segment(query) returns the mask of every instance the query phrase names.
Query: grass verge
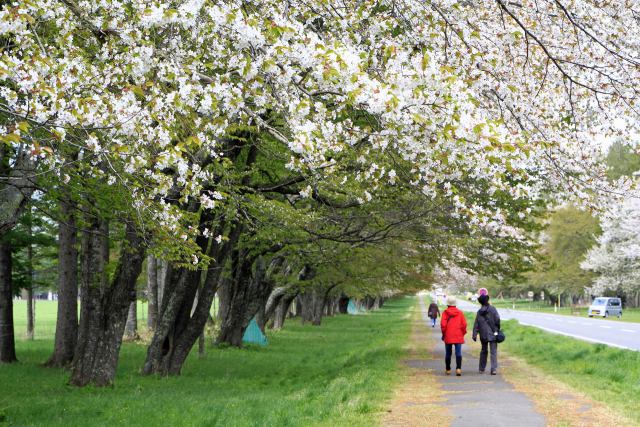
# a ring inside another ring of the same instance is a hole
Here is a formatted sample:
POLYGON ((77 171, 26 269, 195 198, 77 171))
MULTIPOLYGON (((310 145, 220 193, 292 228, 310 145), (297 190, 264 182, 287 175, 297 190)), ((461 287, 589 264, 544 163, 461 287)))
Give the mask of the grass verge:
MULTIPOLYGON (((34 334, 36 339, 54 339, 55 335, 55 331, 57 310, 57 301, 39 300, 35 300, 35 326, 34 334)), ((15 334, 17 340, 25 339, 26 335, 27 319, 26 300, 13 300, 13 307, 15 334)), ((139 300, 137 303, 138 326, 141 331, 145 329, 146 325, 148 309, 148 304, 139 300)))
POLYGON ((529 364, 539 368, 545 373, 579 391, 588 397, 618 411, 636 425, 640 425, 640 364, 640 352, 618 349, 601 344, 592 344, 571 338, 553 334, 531 327, 519 325, 516 321, 504 321, 502 326, 508 338, 501 346, 507 353, 517 356, 529 364))
POLYGON ((21 340, 17 341, 18 364, 0 366, 0 423, 14 426, 33 425, 63 426, 108 425, 175 425, 190 426, 213 425, 236 426, 271 425, 369 425, 377 423, 400 375, 399 360, 406 355, 405 347, 410 331, 409 309, 415 304, 415 298, 401 298, 387 302, 382 309, 362 316, 340 316, 324 319, 321 327, 303 325, 291 320, 283 331, 268 334, 270 343, 266 348, 209 348, 205 359, 199 359, 195 353, 187 360, 181 376, 169 378, 143 377, 137 373, 145 357, 145 346, 133 343, 123 344, 115 387, 109 388, 78 388, 67 386, 68 372, 40 367, 50 354, 53 344, 52 339, 21 340))

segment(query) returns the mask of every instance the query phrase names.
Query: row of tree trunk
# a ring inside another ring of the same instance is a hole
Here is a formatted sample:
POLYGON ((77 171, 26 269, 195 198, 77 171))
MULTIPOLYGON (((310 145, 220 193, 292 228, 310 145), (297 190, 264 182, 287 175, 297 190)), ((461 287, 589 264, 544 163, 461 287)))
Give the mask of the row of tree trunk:
MULTIPOLYGON (((142 370, 143 374, 178 375, 195 342, 202 339, 205 326, 211 318, 210 311, 215 295, 219 294, 220 308, 218 314, 220 330, 215 342, 239 347, 251 319, 255 318, 261 328, 269 327, 280 329, 288 317, 300 316, 303 322, 320 325, 322 317, 346 311, 345 299, 335 295, 336 284, 316 284, 314 268, 308 265, 299 272, 293 285, 276 286, 277 274, 292 275, 291 269, 279 254, 280 245, 262 249, 251 248, 245 242, 251 239, 252 228, 242 222, 235 214, 215 213, 206 210, 200 214, 200 235, 195 242, 211 262, 205 270, 168 263, 161 268, 155 259, 146 256, 147 240, 136 223, 121 217, 111 225, 125 228, 114 273, 108 276, 110 225, 99 208, 94 210, 93 202, 80 207, 73 200, 70 189, 60 188, 58 201, 59 242, 58 286, 59 290, 57 321, 54 350, 46 365, 53 367, 68 367, 71 371, 70 384, 81 386, 91 383, 100 386, 111 384, 114 379, 122 340, 137 338, 136 283, 147 257, 147 295, 149 303, 148 329, 153 332, 142 370), (226 236, 221 241, 204 237, 209 227, 213 236, 226 236), (78 320, 78 298, 80 298, 80 316, 78 320)), ((22 152, 16 154, 15 167, 7 170, 7 161, 0 162, 3 176, 12 176, 11 186, 0 183, 4 198, 0 203, 0 362, 16 361, 12 312, 11 245, 3 236, 12 229, 34 190, 25 174, 33 169, 29 154, 22 152)), ((243 134, 222 142, 228 147, 227 158, 233 161, 244 152, 243 169, 250 173, 258 155, 257 144, 244 144, 252 135, 243 134)), ((180 208, 194 214, 201 211, 198 200, 194 199, 180 208)), ((239 183, 250 187, 252 174, 247 173, 239 183)), ((0 159, 6 159, 6 147, 0 146, 0 159)))
MULTIPOLYGON (((297 275, 297 284, 277 287, 274 278, 276 273, 291 274, 283 258, 276 256, 267 262, 268 251, 257 253, 237 245, 244 228, 241 223, 221 221, 215 232, 229 236, 225 241, 219 242, 202 237, 196 240, 203 252, 214 262, 205 270, 179 267, 167 263, 163 270, 154 256, 147 257, 147 295, 149 303, 148 329, 153 333, 142 372, 146 374, 173 375, 179 374, 186 359, 197 340, 203 349, 203 333, 215 295, 219 296, 218 320, 221 328, 215 342, 233 346, 241 346, 244 333, 251 319, 256 318, 260 328, 282 329, 286 318, 298 316, 305 322, 320 326, 322 317, 346 312, 348 299, 341 295, 331 295, 336 286, 313 283, 316 271, 308 264, 297 275)), ((71 371, 70 384, 83 386, 91 383, 100 386, 111 384, 115 376, 122 339, 137 338, 136 282, 142 270, 146 246, 143 237, 132 223, 125 226, 125 236, 112 279, 107 278, 106 267, 109 262, 109 224, 98 217, 86 219, 79 243, 74 208, 70 203, 61 203, 62 218, 59 225, 58 308, 54 351, 46 365, 52 367, 69 367, 71 371), (78 296, 80 296, 80 318, 78 322, 78 296), (80 277, 80 293, 76 280, 80 277)), ((13 332, 11 281, 11 247, 3 242, 0 247, 0 334, 0 360, 7 363, 16 360, 13 332)), ((375 309, 378 300, 365 298, 361 303, 375 309)), ((212 220, 203 216, 201 225, 205 227, 212 220)))

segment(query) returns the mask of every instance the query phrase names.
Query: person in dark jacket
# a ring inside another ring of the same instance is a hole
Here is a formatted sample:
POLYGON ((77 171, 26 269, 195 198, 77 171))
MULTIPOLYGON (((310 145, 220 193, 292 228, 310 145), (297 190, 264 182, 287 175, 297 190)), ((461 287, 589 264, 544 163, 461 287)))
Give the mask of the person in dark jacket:
POLYGON ((456 376, 461 376, 462 352, 462 345, 464 342, 464 337, 467 332, 467 323, 464 314, 456 308, 457 302, 454 296, 447 297, 447 309, 442 313, 441 322, 442 338, 445 343, 445 366, 447 375, 451 374, 451 367, 452 347, 455 347, 456 359, 456 376))
POLYGON ((431 319, 432 327, 435 327, 436 321, 436 320, 440 315, 440 313, 438 305, 434 302, 433 302, 429 305, 428 310, 428 317, 431 319))
POLYGON ((482 374, 486 369, 488 353, 490 349, 491 357, 491 375, 496 375, 498 366, 497 355, 497 344, 496 337, 497 333, 500 329, 500 319, 499 314, 496 308, 489 304, 489 295, 481 295, 478 300, 482 306, 477 312, 473 329, 472 338, 475 342, 479 334, 482 347, 481 349, 479 363, 479 370, 482 374))

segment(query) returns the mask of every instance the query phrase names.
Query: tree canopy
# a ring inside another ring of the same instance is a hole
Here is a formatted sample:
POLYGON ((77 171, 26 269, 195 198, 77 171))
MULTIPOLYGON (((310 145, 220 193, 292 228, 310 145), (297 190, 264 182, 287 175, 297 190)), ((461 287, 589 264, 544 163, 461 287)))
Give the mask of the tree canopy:
MULTIPOLYGON (((439 266, 452 266, 473 275, 515 280, 535 263, 536 239, 549 197, 589 199, 611 190, 597 141, 637 134, 638 39, 637 7, 627 2, 565 2, 349 1, 188 1, 107 0, 96 2, 29 0, 3 5, 0 11, 0 193, 0 233, 11 233, 27 206, 36 206, 58 224, 61 289, 82 290, 78 341, 72 363, 72 384, 109 384, 114 376, 124 323, 147 254, 161 261, 165 269, 156 284, 163 296, 143 373, 176 374, 207 323, 216 293, 221 299, 217 342, 238 345, 251 317, 284 319, 295 297, 304 318, 316 323, 345 296, 371 298, 430 285, 439 266)), ((576 211, 557 211, 545 249, 551 260, 544 283, 571 280, 580 287, 588 275, 577 268, 595 222, 576 211), (564 214, 580 216, 579 222, 564 221, 564 214)), ((75 326, 75 305, 66 311, 75 326)), ((7 239, 2 256, 13 252, 7 239)), ((628 190, 629 180, 619 182, 622 191, 628 190)))

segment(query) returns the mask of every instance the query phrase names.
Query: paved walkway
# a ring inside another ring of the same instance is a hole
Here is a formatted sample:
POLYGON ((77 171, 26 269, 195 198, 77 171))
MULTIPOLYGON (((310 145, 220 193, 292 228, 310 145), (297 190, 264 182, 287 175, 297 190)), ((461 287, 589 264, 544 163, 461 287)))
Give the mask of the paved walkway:
MULTIPOLYGON (((442 385, 445 401, 441 404, 449 409, 454 418, 451 425, 455 427, 468 427, 489 426, 494 427, 509 426, 529 427, 546 425, 544 417, 535 410, 532 401, 524 394, 515 390, 513 386, 504 380, 500 374, 492 376, 487 373, 481 374, 478 370, 478 353, 470 354, 468 345, 463 346, 463 354, 462 377, 456 377, 454 369, 451 376, 446 376, 444 372, 444 345, 441 340, 441 333, 438 323, 435 328, 431 328, 423 298, 419 298, 425 327, 432 331, 431 338, 433 346, 433 359, 412 361, 413 367, 432 370, 442 385)), ((467 338, 471 342, 471 324, 467 338)), ((503 367, 499 358, 499 372, 503 367)), ((455 357, 453 363, 455 369, 455 357)))

